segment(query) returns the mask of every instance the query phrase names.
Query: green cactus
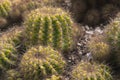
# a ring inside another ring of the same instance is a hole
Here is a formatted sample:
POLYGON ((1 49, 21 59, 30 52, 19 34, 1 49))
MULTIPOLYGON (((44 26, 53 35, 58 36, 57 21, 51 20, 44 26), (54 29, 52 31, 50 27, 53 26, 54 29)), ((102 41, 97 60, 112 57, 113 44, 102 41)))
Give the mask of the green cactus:
MULTIPOLYGON (((92 53, 94 59, 100 61, 100 62, 106 62, 110 58, 110 45, 105 42, 103 42, 102 38, 105 38, 103 36, 99 36, 100 37, 96 36, 95 38, 92 39, 88 42, 88 48, 89 50, 92 53), (97 38, 97 39, 96 38, 97 38)), ((105 41, 105 40, 104 40, 105 41)))
POLYGON ((77 65, 77 68, 76 66, 74 70, 73 68, 72 74, 73 80, 113 80, 111 75, 110 72, 109 68, 105 65, 101 64, 100 65, 95 63, 93 64, 92 64, 88 62, 81 62, 81 63, 77 65))
POLYGON ((48 8, 44 7, 44 8, 37 9, 31 12, 27 17, 26 22, 25 20, 26 30, 26 35, 27 39, 28 39, 26 44, 27 46, 31 45, 40 44, 45 45, 49 45, 57 49, 62 50, 67 50, 71 48, 73 44, 73 38, 72 40, 74 27, 72 31, 71 27, 72 29, 72 21, 67 13, 62 10, 58 8, 48 8))
POLYGON ((11 2, 8 0, 4 0, 0 1, 0 18, 1 16, 4 17, 8 16, 9 13, 11 9, 11 2))
POLYGON ((0 41, 0 52, 1 50, 0 57, 1 55, 0 60, 0 69, 5 70, 9 68, 10 68, 10 67, 15 65, 15 61, 17 57, 16 52, 16 50, 14 46, 10 44, 3 41, 0 41))
POLYGON ((54 50, 50 47, 36 46, 38 47, 33 47, 25 53, 21 61, 20 66, 20 71, 22 75, 23 73, 23 76, 24 80, 39 80, 47 77, 51 75, 56 75, 60 74, 65 70, 63 70, 65 66, 65 62, 62 57, 60 53, 54 50))

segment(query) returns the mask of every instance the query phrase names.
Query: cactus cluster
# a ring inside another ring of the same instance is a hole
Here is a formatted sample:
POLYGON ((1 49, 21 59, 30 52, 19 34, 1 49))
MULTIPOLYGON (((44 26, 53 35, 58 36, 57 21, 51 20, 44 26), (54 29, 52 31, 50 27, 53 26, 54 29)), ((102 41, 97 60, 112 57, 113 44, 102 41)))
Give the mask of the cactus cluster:
POLYGON ((64 71, 65 63, 65 62, 62 57, 60 53, 54 50, 50 47, 36 46, 38 47, 33 47, 25 53, 21 61, 20 66, 20 71, 22 75, 23 73, 23 76, 24 80, 38 80, 42 79, 51 75, 56 75, 60 74, 64 71))
POLYGON ((11 2, 8 0, 1 0, 0 3, 0 17, 4 17, 8 16, 9 13, 11 9, 11 2))
POLYGON ((96 25, 100 25, 101 23, 105 23, 105 24, 109 22, 110 19, 116 17, 114 16, 118 13, 119 9, 119 6, 116 5, 119 4, 119 1, 114 0, 91 0, 93 1, 89 0, 71 0, 71 11, 73 15, 77 22, 81 22, 82 24, 87 25, 94 27, 96 25), (113 2, 111 1, 115 1, 113 2), (113 3, 115 2, 115 4, 113 3))
POLYGON ((39 43, 43 45, 49 45, 57 49, 62 50, 67 50, 71 48, 73 44, 73 38, 72 40, 73 35, 73 31, 75 28, 76 27, 72 28, 72 21, 67 13, 62 10, 59 8, 49 8, 51 7, 47 8, 45 7, 43 8, 37 9, 31 12, 28 16, 25 22, 26 28, 26 36, 28 40, 27 41, 28 43, 26 44, 32 45, 39 44, 39 43))
POLYGON ((95 63, 92 64, 88 62, 81 62, 80 65, 79 63, 75 69, 73 69, 71 76, 72 74, 73 80, 112 80, 112 79, 109 67, 105 65, 101 64, 100 65, 95 63))

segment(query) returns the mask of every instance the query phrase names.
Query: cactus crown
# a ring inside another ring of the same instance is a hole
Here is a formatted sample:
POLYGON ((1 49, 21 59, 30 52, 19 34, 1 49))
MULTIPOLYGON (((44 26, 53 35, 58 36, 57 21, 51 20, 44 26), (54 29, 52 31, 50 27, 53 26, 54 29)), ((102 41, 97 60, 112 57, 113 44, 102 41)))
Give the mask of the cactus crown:
POLYGON ((24 79, 27 80, 39 80, 40 78, 42 79, 53 74, 60 74, 62 72, 65 65, 65 62, 62 57, 60 53, 56 51, 54 51, 51 47, 47 47, 37 46, 36 48, 32 47, 31 49, 26 52, 21 61, 20 67, 21 69, 20 71, 23 75, 24 73, 24 79))
POLYGON ((39 43, 45 45, 49 45, 55 48, 62 50, 66 50, 70 48, 71 48, 72 42, 72 35, 73 37, 71 28, 72 26, 72 21, 67 13, 62 10, 58 8, 49 8, 43 7, 45 8, 36 9, 36 10, 31 12, 28 16, 25 23, 26 25, 26 31, 27 35, 26 35, 29 41, 31 41, 28 43, 34 45, 39 43))
POLYGON ((11 9, 11 2, 8 0, 1 0, 0 3, 0 16, 4 17, 8 16, 9 12, 11 9))
POLYGON ((112 80, 112 78, 110 74, 109 68, 106 66, 102 64, 100 65, 96 64, 92 64, 88 62, 82 62, 72 71, 72 75, 74 79, 72 80, 112 80))

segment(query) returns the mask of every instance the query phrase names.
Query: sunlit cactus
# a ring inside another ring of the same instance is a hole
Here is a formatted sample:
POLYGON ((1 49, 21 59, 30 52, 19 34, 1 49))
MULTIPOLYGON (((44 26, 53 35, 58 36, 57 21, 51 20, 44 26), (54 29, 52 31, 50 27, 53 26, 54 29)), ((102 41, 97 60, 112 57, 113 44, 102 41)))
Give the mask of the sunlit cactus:
POLYGON ((68 13, 65 12, 59 8, 49 8, 51 7, 47 8, 45 7, 43 8, 37 9, 31 12, 27 17, 25 22, 26 28, 26 36, 28 40, 27 39, 27 43, 28 47, 30 45, 40 44, 39 43, 43 45, 49 45, 57 49, 62 50, 67 50, 71 48, 73 44, 73 38, 72 40, 73 34, 73 30, 75 29, 77 29, 73 26, 72 21, 68 13))
POLYGON ((1 0, 0 3, 0 18, 1 16, 4 17, 8 16, 9 13, 11 9, 11 2, 8 0, 1 0))
POLYGON ((24 80, 37 80, 45 78, 51 75, 56 75, 60 74, 64 71, 65 63, 65 62, 60 53, 54 50, 50 47, 36 46, 38 47, 33 47, 25 53, 21 61, 20 66, 20 71, 22 75, 23 73, 23 76, 24 80))
POLYGON ((72 74, 73 79, 71 80, 113 80, 112 76, 111 75, 110 70, 108 66, 102 64, 98 64, 94 63, 92 64, 88 62, 82 62, 78 64, 73 70, 71 76, 72 74))
POLYGON ((15 65, 17 57, 16 52, 16 51, 15 47, 11 44, 7 43, 3 41, 0 41, 0 52, 1 50, 0 57, 0 69, 5 70, 10 68, 10 67, 15 65))

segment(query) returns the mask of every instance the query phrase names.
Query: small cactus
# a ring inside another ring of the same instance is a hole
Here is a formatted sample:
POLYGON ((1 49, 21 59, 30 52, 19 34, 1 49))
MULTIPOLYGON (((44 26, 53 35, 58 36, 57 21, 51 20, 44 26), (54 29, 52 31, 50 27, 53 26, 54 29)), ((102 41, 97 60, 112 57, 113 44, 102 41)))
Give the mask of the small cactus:
POLYGON ((102 62, 107 61, 110 55, 110 49, 109 45, 104 42, 96 42, 92 41, 92 43, 90 40, 89 46, 89 50, 92 54, 94 59, 102 62))
POLYGON ((71 80, 112 80, 112 76, 111 76, 109 68, 105 65, 101 64, 95 64, 97 63, 92 64, 88 62, 81 62, 81 63, 77 65, 78 66, 74 68, 71 75, 72 75, 73 79, 71 80))
POLYGON ((11 9, 11 2, 8 0, 1 0, 0 3, 0 17, 4 17, 8 16, 11 9))
POLYGON ((25 53, 21 61, 20 66, 20 71, 22 75, 23 73, 23 76, 24 80, 39 80, 47 77, 51 75, 57 75, 62 73, 65 66, 65 62, 62 57, 60 53, 54 50, 50 47, 36 46, 38 47, 33 47, 25 53))
POLYGON ((73 30, 71 29, 73 27, 72 25, 72 21, 67 13, 62 10, 58 8, 48 8, 44 7, 44 8, 37 9, 31 12, 28 16, 25 22, 26 28, 26 36, 28 40, 26 41, 28 42, 27 45, 32 45, 39 44, 39 43, 43 45, 49 45, 55 48, 56 49, 63 50, 67 50, 71 48, 73 44, 73 38, 72 40, 73 35, 73 31, 76 28, 74 27, 73 30))

